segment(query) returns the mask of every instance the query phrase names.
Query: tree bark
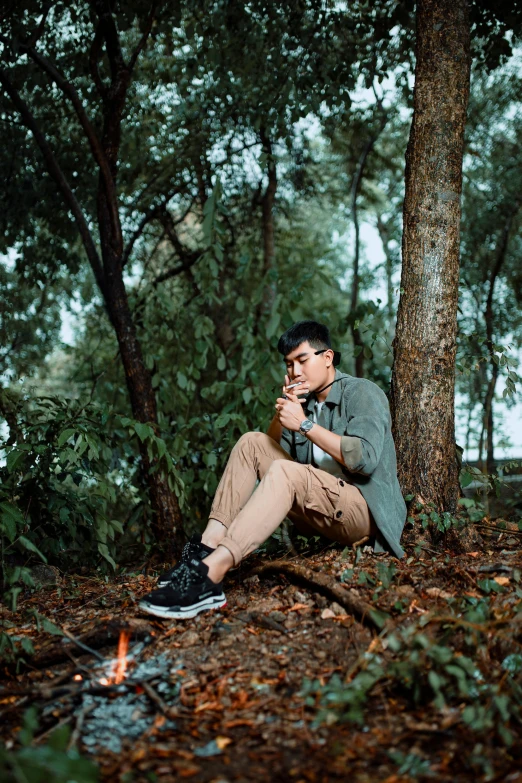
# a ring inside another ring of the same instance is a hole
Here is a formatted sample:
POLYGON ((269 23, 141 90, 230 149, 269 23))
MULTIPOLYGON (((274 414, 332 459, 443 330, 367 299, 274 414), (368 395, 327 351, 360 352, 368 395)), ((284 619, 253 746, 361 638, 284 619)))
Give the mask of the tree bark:
MULTIPOLYGON (((115 224, 103 172, 100 171, 97 199, 98 221, 105 285, 105 302, 117 338, 131 404, 133 416, 137 421, 157 425, 157 406, 150 373, 145 365, 123 278, 125 253, 118 210, 115 224)), ((142 474, 148 489, 149 499, 153 513, 152 529, 157 540, 170 552, 177 552, 181 549, 182 516, 177 497, 170 489, 166 478, 157 471, 153 471, 154 461, 149 458, 147 445, 140 440, 140 451, 142 474)), ((113 71, 113 78, 104 106, 104 123, 101 144, 113 180, 115 193, 121 133, 121 121, 131 74, 130 68, 124 63, 119 47, 119 42, 107 36, 107 48, 113 71)))
POLYGON ((460 492, 454 430, 454 395, 459 265, 459 234, 463 147, 470 78, 470 28, 468 0, 419 0, 417 7, 417 30, 414 111, 406 157, 406 187, 403 217, 403 264, 394 351, 391 392, 391 409, 398 460, 398 475, 403 492, 450 512, 455 512, 460 492))
POLYGON ((269 278, 270 274, 275 268, 275 249, 274 206, 277 189, 277 173, 271 141, 267 135, 264 127, 261 127, 260 134, 263 151, 267 157, 267 168, 268 184, 261 201, 262 211, 263 251, 263 276, 265 283, 260 315, 266 315, 271 312, 277 293, 277 286, 276 281, 269 278))

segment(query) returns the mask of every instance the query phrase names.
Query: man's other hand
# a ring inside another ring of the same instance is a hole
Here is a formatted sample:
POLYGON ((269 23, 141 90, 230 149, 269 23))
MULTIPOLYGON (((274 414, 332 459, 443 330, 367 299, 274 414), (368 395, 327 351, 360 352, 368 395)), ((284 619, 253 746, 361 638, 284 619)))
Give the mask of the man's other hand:
MULTIPOLYGON (((304 417, 302 406, 306 401, 306 396, 309 390, 305 382, 301 385, 288 390, 287 386, 291 385, 288 375, 285 375, 285 385, 282 392, 288 397, 286 399, 282 397, 277 399, 275 406, 280 423, 285 428, 291 431, 298 431, 301 423, 304 417), (300 395, 304 395, 303 399, 300 395)), ((294 383, 300 382, 297 378, 294 383)))
POLYGON ((290 379, 288 375, 285 375, 285 384, 282 390, 283 399, 285 395, 289 398, 294 397, 303 405, 306 401, 306 397, 309 392, 309 387, 307 382, 302 380, 298 377, 292 381, 290 379), (289 391, 287 390, 289 385, 297 384, 296 383, 300 384, 289 391))

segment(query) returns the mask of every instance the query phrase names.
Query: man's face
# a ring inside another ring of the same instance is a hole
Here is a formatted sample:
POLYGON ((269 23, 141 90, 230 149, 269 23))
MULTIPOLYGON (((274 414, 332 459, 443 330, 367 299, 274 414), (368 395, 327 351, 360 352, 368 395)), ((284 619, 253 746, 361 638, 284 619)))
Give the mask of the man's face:
POLYGON ((301 344, 284 358, 286 371, 291 383, 301 381, 307 381, 310 391, 320 388, 326 381, 329 369, 332 365, 334 350, 329 349, 318 355, 314 354, 317 349, 313 348, 307 341, 301 344))

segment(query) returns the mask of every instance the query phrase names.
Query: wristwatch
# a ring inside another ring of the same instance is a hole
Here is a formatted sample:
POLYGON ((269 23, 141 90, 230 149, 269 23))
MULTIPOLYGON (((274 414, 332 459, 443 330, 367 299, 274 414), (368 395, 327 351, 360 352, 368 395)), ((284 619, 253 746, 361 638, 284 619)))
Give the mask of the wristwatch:
POLYGON ((301 423, 299 427, 299 432, 304 435, 310 431, 314 425, 314 422, 308 419, 304 419, 301 423))

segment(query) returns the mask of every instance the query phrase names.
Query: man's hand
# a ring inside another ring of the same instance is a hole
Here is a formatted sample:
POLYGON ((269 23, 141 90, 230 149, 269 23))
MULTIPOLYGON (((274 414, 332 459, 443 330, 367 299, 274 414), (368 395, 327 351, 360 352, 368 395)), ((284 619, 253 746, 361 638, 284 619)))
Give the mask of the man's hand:
POLYGON ((283 388, 283 393, 287 398, 282 397, 277 399, 275 406, 278 418, 282 426, 287 429, 293 431, 298 431, 300 425, 304 418, 302 406, 306 401, 306 396, 309 391, 307 383, 299 380, 293 382, 301 384, 288 391, 288 386, 291 385, 289 376, 285 374, 285 385, 283 388))

